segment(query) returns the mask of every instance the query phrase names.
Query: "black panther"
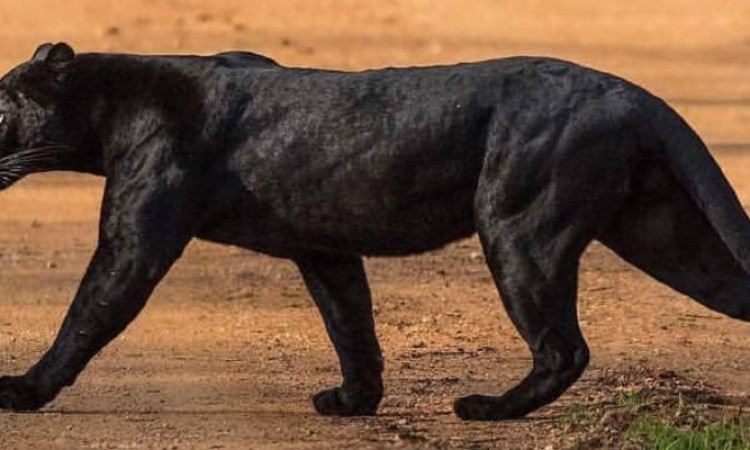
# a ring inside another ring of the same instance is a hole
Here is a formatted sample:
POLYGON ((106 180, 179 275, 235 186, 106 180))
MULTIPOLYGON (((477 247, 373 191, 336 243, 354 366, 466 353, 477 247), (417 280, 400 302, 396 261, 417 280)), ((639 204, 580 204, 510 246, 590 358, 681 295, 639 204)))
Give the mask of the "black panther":
POLYGON ((0 189, 31 173, 64 169, 106 176, 97 247, 52 348, 23 375, 0 377, 0 407, 15 410, 39 409, 75 380, 90 359, 134 319, 155 287, 193 237, 250 249, 295 262, 322 316, 340 361, 344 382, 313 397, 317 412, 328 415, 374 415, 383 394, 381 353, 374 329, 371 299, 362 256, 397 256, 429 251, 478 232, 486 260, 507 312, 533 354, 533 369, 519 384, 498 397, 474 395, 456 400, 453 408, 461 419, 498 420, 518 418, 556 399, 581 375, 590 358, 578 324, 576 306, 578 261, 587 244, 597 239, 639 269, 718 312, 747 321, 750 317, 750 224, 737 198, 700 138, 667 104, 626 80, 568 62, 548 58, 518 57, 450 66, 345 72, 284 67, 261 55, 237 52, 204 57, 76 54, 66 43, 41 45, 30 60, 13 69, 0 80, 0 189))

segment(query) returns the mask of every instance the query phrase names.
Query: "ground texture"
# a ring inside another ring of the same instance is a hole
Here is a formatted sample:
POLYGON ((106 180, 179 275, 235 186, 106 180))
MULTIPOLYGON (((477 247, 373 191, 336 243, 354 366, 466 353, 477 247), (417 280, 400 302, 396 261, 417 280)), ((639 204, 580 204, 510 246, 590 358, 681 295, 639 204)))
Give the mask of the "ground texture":
MULTIPOLYGON (((386 359, 387 393, 377 418, 325 418, 314 415, 309 399, 316 390, 339 382, 338 366, 319 319, 291 263, 236 249, 195 241, 152 297, 139 319, 95 360, 77 382, 41 412, 29 414, 0 412, 0 449, 80 448, 179 449, 497 448, 528 449, 617 446, 630 394, 645 395, 662 405, 684 398, 722 415, 738 414, 750 393, 750 325, 716 315, 639 273, 600 245, 593 245, 584 256, 580 277, 580 318, 594 356, 589 371, 560 401, 524 420, 497 424, 460 422, 450 411, 452 398, 476 392, 499 393, 521 378, 530 367, 529 354, 502 310, 475 238, 436 252, 408 258, 366 261, 376 305, 376 319, 386 359), (594 423, 586 411, 604 411, 594 423)), ((210 53, 235 48, 267 53, 284 64, 348 69, 455 62, 521 54, 542 54, 571 59, 625 76, 664 97, 685 115, 709 144, 744 204, 750 204, 750 69, 750 3, 744 0, 598 2, 593 0, 534 1, 450 0, 334 0, 214 1, 185 0, 81 1, 0 0, 0 69, 6 70, 30 55, 38 42, 66 40, 82 51, 210 53)), ((20 373, 36 360, 52 340, 94 247, 102 181, 85 175, 53 174, 30 177, 0 196, 0 374, 20 373)))

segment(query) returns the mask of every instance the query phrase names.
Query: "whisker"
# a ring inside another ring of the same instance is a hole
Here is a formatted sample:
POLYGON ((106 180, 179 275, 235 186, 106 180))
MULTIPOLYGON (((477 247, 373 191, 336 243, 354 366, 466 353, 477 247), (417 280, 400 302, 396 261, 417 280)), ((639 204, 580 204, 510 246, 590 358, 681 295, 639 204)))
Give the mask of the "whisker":
POLYGON ((30 156, 14 159, 13 158, 12 163, 17 164, 43 162, 50 161, 58 159, 51 155, 36 155, 34 156, 30 156))
POLYGON ((0 190, 5 189, 25 176, 31 173, 49 170, 53 170, 63 162, 67 156, 75 153, 76 149, 72 147, 65 145, 53 143, 44 143, 35 147, 17 151, 12 151, 8 154, 0 158, 0 190))
POLYGON ((20 179, 23 175, 12 173, 4 172, 0 172, 0 190, 8 187, 20 179))
POLYGON ((9 155, 0 158, 0 166, 6 165, 12 163, 18 162, 39 161, 45 161, 63 156, 63 155, 72 153, 76 150, 71 147, 63 145, 45 145, 7 154, 9 155))

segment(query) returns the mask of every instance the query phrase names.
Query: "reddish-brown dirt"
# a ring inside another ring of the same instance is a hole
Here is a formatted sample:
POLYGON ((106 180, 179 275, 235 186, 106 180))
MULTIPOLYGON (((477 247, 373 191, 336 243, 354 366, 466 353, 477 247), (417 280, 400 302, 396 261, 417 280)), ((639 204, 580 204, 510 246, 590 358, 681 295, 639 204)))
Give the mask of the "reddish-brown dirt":
MULTIPOLYGON (((584 256, 580 277, 580 319, 592 349, 593 362, 581 382, 560 401, 525 420, 503 423, 463 423, 450 413, 452 398, 476 392, 500 393, 522 377, 530 366, 529 354, 504 313, 474 238, 435 252, 408 258, 367 260, 386 365, 387 394, 377 418, 325 418, 314 415, 309 399, 316 390, 339 382, 338 366, 317 315, 291 263, 233 248, 195 241, 169 274, 135 323, 99 355, 74 385, 38 414, 0 413, 0 449, 93 448, 138 449, 357 448, 559 448, 566 440, 550 429, 568 405, 587 400, 604 374, 642 367, 661 369, 714 385, 725 395, 743 398, 750 393, 750 326, 712 313, 634 270, 600 245, 593 245, 584 256)), ((29 56, 38 42, 66 40, 80 50, 158 53, 207 53, 236 48, 266 53, 285 64, 347 69, 454 62, 520 54, 542 54, 571 59, 630 78, 669 100, 706 139, 744 204, 750 204, 750 3, 744 0, 598 2, 593 0, 528 1, 474 0, 284 0, 266 1, 132 0, 116 2, 82 1, 0 0, 0 69, 6 70, 29 56)), ((33 175, 0 196, 0 373, 19 373, 33 363, 51 342, 94 247, 102 180, 80 174, 33 175)))

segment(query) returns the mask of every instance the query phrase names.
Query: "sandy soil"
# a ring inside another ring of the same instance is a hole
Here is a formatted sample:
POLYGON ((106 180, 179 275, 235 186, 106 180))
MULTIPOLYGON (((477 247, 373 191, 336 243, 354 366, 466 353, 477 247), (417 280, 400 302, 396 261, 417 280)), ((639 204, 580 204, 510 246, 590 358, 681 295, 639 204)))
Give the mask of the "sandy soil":
MULTIPOLYGON (((727 397, 745 398, 750 392, 750 328, 745 324, 718 316, 639 273, 597 244, 588 249, 581 268, 580 315, 594 358, 582 381, 558 402, 526 420, 497 424, 462 423, 449 412, 453 397, 476 392, 501 392, 527 372, 530 356, 503 312, 474 238, 436 252, 409 258, 367 260, 367 267, 375 299, 378 328, 387 361, 387 393, 379 417, 343 419, 317 417, 308 399, 318 389, 338 382, 338 366, 318 318, 291 263, 232 248, 195 241, 155 293, 141 317, 93 362, 76 384, 38 414, 0 413, 0 448, 244 449, 249 448, 558 448, 566 445, 565 436, 551 431, 568 404, 583 403, 600 389, 601 378, 637 367, 674 371, 682 377, 712 384, 727 397)), ((81 1, 0 0, 0 68, 4 71, 30 55, 38 42, 66 40, 80 50, 161 53, 206 53, 236 48, 267 53, 285 64, 356 69, 382 66, 445 63, 518 54, 545 54, 575 60, 626 76, 665 97, 679 109, 707 140, 744 204, 750 203, 750 66, 749 3, 745 0, 725 0, 600 2, 591 0, 534 1, 450 0, 281 0, 267 1, 131 0, 117 2, 81 1)), ((94 246, 102 180, 81 175, 54 174, 33 176, 0 195, 0 373, 19 373, 33 363, 51 342, 94 246)))

